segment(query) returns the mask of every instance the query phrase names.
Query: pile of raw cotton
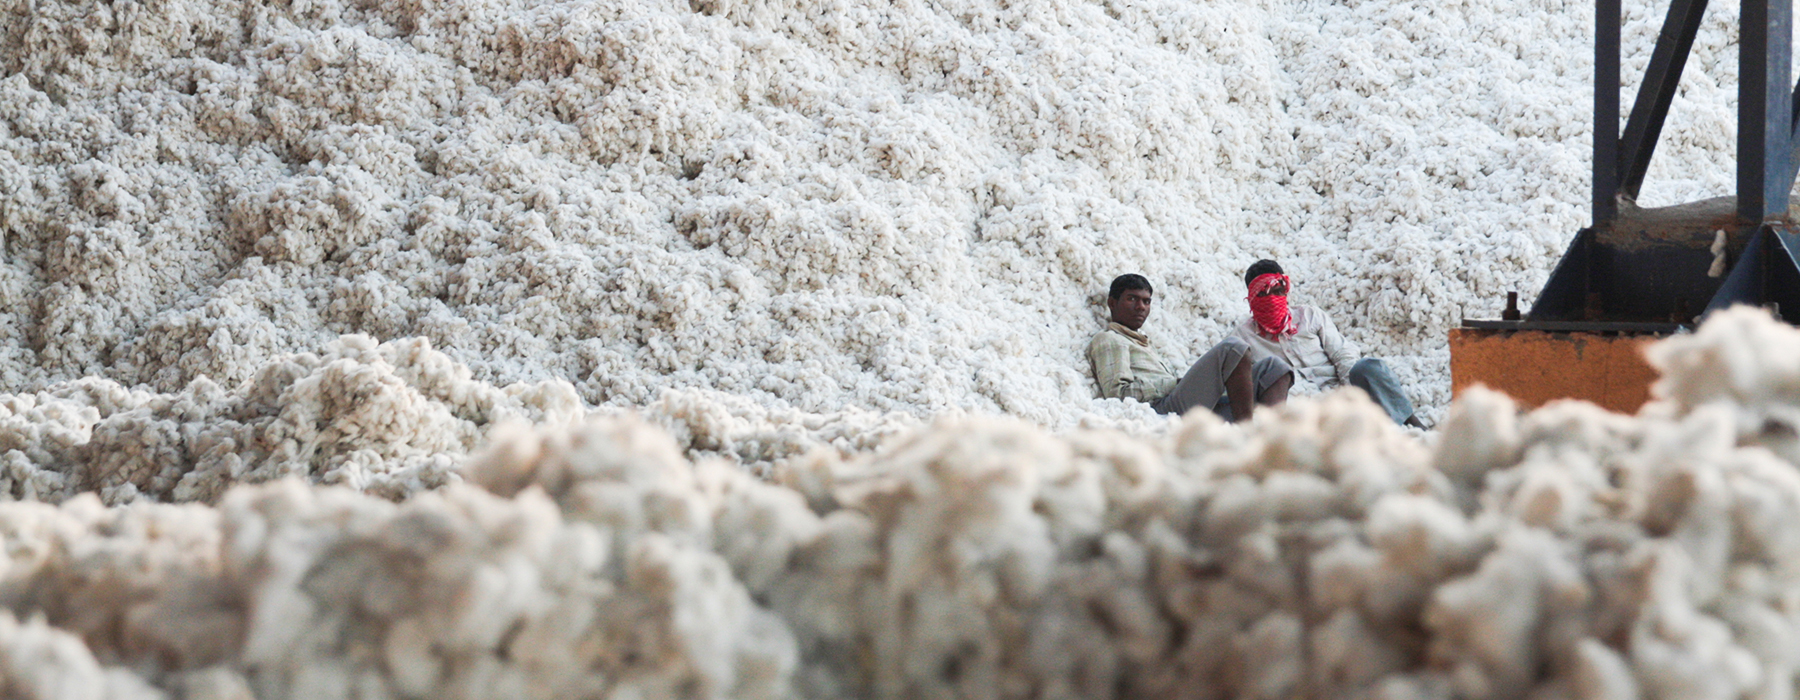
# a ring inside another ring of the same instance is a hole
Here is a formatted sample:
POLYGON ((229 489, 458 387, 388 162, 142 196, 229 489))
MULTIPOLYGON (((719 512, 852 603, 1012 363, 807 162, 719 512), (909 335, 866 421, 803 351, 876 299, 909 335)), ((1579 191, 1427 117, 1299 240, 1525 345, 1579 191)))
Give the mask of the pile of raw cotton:
MULTIPOLYGON (((378 345, 365 336, 346 336, 327 344, 324 354, 300 353, 272 362, 247 381, 230 390, 203 378, 174 393, 129 390, 112 381, 90 378, 59 384, 37 393, 0 395, 0 501, 19 499, 59 502, 80 493, 94 492, 110 505, 137 500, 215 502, 228 486, 292 476, 396 499, 456 481, 455 469, 496 427, 518 422, 558 428, 587 417, 623 414, 619 409, 588 409, 568 382, 555 380, 498 387, 471 378, 471 372, 417 338, 378 345)), ((668 430, 687 455, 720 455, 751 472, 766 476, 776 463, 823 449, 846 455, 872 450, 894 434, 920 424, 908 416, 851 409, 824 415, 771 409, 752 402, 714 393, 672 391, 634 413, 668 430)), ((1126 421, 1120 425, 1153 432, 1161 426, 1126 421)))
MULTIPOLYGON (((1504 396, 1476 391, 1449 408, 1444 331, 1462 313, 1491 314, 1507 290, 1534 290, 1585 217, 1590 10, 1561 2, 1380 0, 766 0, 0 0, 0 415, 0 698, 424 698, 1789 697, 1800 654, 1800 332, 1743 310, 1657 347, 1658 400, 1634 418, 1568 403, 1521 416, 1504 396), (1204 415, 1165 422, 1140 404, 1096 400, 1082 352, 1110 277, 1139 270, 1159 285, 1150 331, 1197 356, 1243 314, 1239 273, 1259 256, 1287 262, 1300 302, 1322 304, 1366 351, 1387 357, 1440 434, 1420 441, 1352 392, 1294 402, 1236 427, 1204 415)), ((1646 190, 1647 205, 1728 192, 1736 7, 1718 7, 1703 28, 1646 190)), ((1660 7, 1635 0, 1627 10, 1628 85, 1647 59, 1660 7)))
POLYGON ((948 419, 847 458, 825 449, 785 462, 765 481, 721 458, 690 461, 666 431, 630 417, 506 429, 459 471, 464 479, 400 502, 293 479, 228 489, 218 506, 141 503, 108 509, 96 497, 0 504, 0 695, 34 698, 789 698, 902 697, 1033 698, 1684 698, 1789 697, 1800 663, 1800 331, 1740 309, 1653 348, 1658 399, 1633 418, 1566 402, 1521 415, 1505 396, 1476 389, 1453 407, 1434 448, 1406 434, 1356 392, 1291 403, 1238 427, 1199 413, 1157 438, 1086 429, 1058 435, 1010 418, 948 419))
MULTIPOLYGON (((1103 320, 1098 298, 1113 275, 1140 270, 1159 285, 1150 331, 1195 357, 1245 313, 1240 273, 1259 256, 1285 260, 1301 301, 1323 305, 1365 350, 1388 358, 1430 419, 1449 401, 1444 333, 1461 315, 1494 316, 1506 291, 1534 292, 1586 216, 1591 10, 1563 2, 1312 0, 941 0, 0 0, 0 299, 0 392, 183 392, 203 378, 227 390, 285 371, 293 354, 325 354, 341 334, 387 342, 420 337, 494 387, 565 379, 585 404, 643 408, 671 389, 712 392, 775 412, 1003 413, 1060 429, 1091 416, 1148 417, 1144 407, 1097 401, 1081 349, 1103 320)), ((1650 205, 1730 192, 1736 5, 1726 3, 1707 16, 1645 194, 1650 205)), ((1626 14, 1627 94, 1648 57, 1662 9, 1634 0, 1626 14)))

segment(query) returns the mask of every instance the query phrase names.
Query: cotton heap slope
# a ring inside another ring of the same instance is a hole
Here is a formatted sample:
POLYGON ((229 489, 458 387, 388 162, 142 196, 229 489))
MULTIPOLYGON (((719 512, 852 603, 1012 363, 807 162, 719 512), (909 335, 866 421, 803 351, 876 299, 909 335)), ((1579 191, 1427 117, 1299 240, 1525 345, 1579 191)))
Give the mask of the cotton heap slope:
MULTIPOLYGON (((1435 415, 1449 399, 1443 333, 1460 315, 1495 314, 1506 290, 1534 291, 1585 217, 1590 11, 1560 2, 1030 2, 437 1, 4 0, 0 6, 0 336, 0 391, 34 391, 87 376, 167 393, 201 377, 228 388, 352 332, 387 341, 420 336, 492 385, 567 379, 586 403, 643 406, 665 388, 710 389, 765 405, 807 411, 1001 412, 1062 426, 1086 412, 1149 413, 1096 401, 1081 348, 1103 319, 1100 293, 1114 274, 1140 270, 1159 286, 1150 330, 1196 356, 1244 314, 1240 273, 1256 257, 1277 256, 1298 279, 1297 302, 1322 304, 1367 352, 1389 356, 1416 399, 1435 415)), ((1728 192, 1735 8, 1716 8, 1703 31, 1646 195, 1666 203, 1728 192)), ((1661 9, 1631 7, 1627 77, 1646 59, 1661 9)))

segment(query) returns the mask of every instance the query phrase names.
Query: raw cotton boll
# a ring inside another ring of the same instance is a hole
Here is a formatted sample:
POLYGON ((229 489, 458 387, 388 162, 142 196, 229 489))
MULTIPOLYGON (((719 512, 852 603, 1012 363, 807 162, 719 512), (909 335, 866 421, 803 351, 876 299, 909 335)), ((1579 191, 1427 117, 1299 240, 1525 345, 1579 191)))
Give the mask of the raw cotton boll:
POLYGON ((1384 679, 1372 689, 1368 696, 1377 700, 1448 700, 1459 697, 1452 681, 1447 675, 1440 672, 1426 672, 1424 673, 1397 674, 1384 679))
POLYGON ((567 382, 554 381, 498 387, 471 379, 469 371, 418 338, 378 345, 366 337, 347 336, 326 345, 323 356, 306 354, 281 357, 264 367, 248 382, 228 388, 202 377, 169 394, 133 390, 107 380, 87 379, 52 386, 37 394, 0 396, 0 448, 9 467, 0 473, 7 497, 59 501, 85 489, 100 492, 111 503, 141 498, 214 501, 233 484, 297 475, 398 498, 454 480, 455 461, 477 445, 487 424, 514 418, 563 425, 588 411, 567 382))
POLYGON ((1259 437, 1251 432, 1234 427, 1209 412, 1193 411, 1181 417, 1181 421, 1173 430, 1172 471, 1190 478, 1206 476, 1221 463, 1233 464, 1252 459, 1262 448, 1259 437))
POLYGON ((838 464, 838 456, 832 451, 821 448, 811 451, 797 458, 784 461, 780 466, 772 470, 771 481, 802 495, 811 510, 822 515, 837 508, 834 491, 835 479, 834 469, 838 464))
POLYGON ((1258 651, 1265 644, 1278 644, 1278 649, 1300 653, 1301 636, 1286 623, 1284 615, 1300 615, 1300 590, 1274 535, 1264 533, 1245 537, 1235 550, 1210 561, 1200 552, 1184 552, 1157 535, 1150 548, 1161 557, 1156 587, 1181 633, 1172 642, 1171 658, 1143 668, 1143 687, 1168 691, 1183 687, 1201 687, 1216 697, 1254 691, 1245 684, 1263 686, 1262 691, 1287 684, 1290 671, 1275 659, 1258 651))
POLYGON ((1205 503, 1204 529, 1210 540, 1207 544, 1227 545, 1237 539, 1263 530, 1270 521, 1269 506, 1255 480, 1245 475, 1234 475, 1217 483, 1205 503))
POLYGON ((1474 505, 1472 495, 1481 485, 1481 479, 1490 470, 1515 463, 1519 458, 1520 440, 1517 405, 1505 394, 1478 385, 1464 390, 1452 406, 1448 417, 1438 429, 1439 434, 1432 460, 1433 467, 1448 476, 1458 488, 1459 501, 1466 510, 1474 505))
POLYGON ((1618 507, 1622 499, 1609 481, 1609 473, 1585 453, 1561 453, 1554 459, 1541 452, 1533 451, 1532 455, 1513 468, 1489 472, 1487 478, 1486 505, 1528 525, 1567 534, 1579 524, 1618 507))
POLYGON ((615 692, 648 697, 678 697, 691 692, 706 697, 780 698, 787 696, 787 683, 797 661, 793 636, 780 618, 756 606, 722 561, 711 553, 687 551, 659 536, 649 535, 627 556, 627 595, 645 598, 654 606, 646 610, 667 616, 655 622, 665 637, 634 629, 635 640, 649 648, 638 649, 641 659, 674 660, 647 677, 626 673, 615 692))
POLYGON ((1313 554, 1308 564, 1311 583, 1309 590, 1312 608, 1319 610, 1334 610, 1361 604, 1367 594, 1375 591, 1375 580, 1385 567, 1381 552, 1351 539, 1346 539, 1313 554))
POLYGON ((191 466, 183 426, 169 415, 177 411, 157 411, 153 405, 112 414, 99 424, 94 437, 67 453, 85 465, 86 469, 73 475, 73 488, 85 491, 98 491, 110 504, 131 501, 139 494, 163 495, 171 492, 191 466))
POLYGON ((1723 398, 1750 408, 1778 400, 1791 405, 1800 394, 1800 361, 1772 349, 1800 345, 1800 332, 1772 320, 1764 310, 1734 307, 1712 315, 1694 334, 1672 338, 1649 348, 1645 356, 1664 377, 1651 389, 1657 399, 1673 402, 1680 412, 1723 398))
POLYGON ((562 433, 558 430, 528 430, 517 423, 496 436, 489 449, 471 461, 467 471, 473 481, 501 495, 510 495, 527 486, 539 486, 554 498, 561 498, 588 479, 638 486, 669 482, 674 489, 693 489, 693 472, 669 436, 636 419, 625 418, 586 422, 562 433), (527 446, 521 441, 539 441, 535 446, 527 446))
POLYGON ((1800 334, 1790 326, 1772 320, 1765 310, 1735 307, 1709 316, 1698 332, 1659 343, 1646 350, 1646 357, 1664 376, 1651 390, 1657 400, 1645 410, 1683 415, 1711 402, 1727 402, 1737 407, 1735 426, 1739 439, 1763 444, 1791 461, 1800 458, 1800 386, 1800 364, 1781 349, 1800 345, 1800 334))
MULTIPOLYGON (((0 447, 24 460, 32 462, 46 462, 55 453, 86 442, 91 438, 93 426, 100 421, 100 410, 85 402, 54 397, 26 394, 7 396, 0 403, 0 447)), ((8 496, 25 497, 16 486, 8 490, 8 496)), ((26 476, 9 474, 13 479, 26 476)))
POLYGON ((1318 466, 1306 467, 1297 464, 1291 468, 1301 471, 1312 471, 1332 480, 1345 490, 1344 505, 1353 514, 1362 515, 1386 493, 1397 491, 1442 496, 1450 494, 1450 486, 1442 475, 1429 468, 1429 455, 1417 441, 1401 439, 1402 433, 1385 414, 1361 392, 1337 391, 1318 401, 1297 402, 1291 410, 1298 412, 1299 430, 1276 431, 1274 425, 1268 426, 1272 445, 1282 445, 1277 453, 1300 454, 1298 446, 1305 445, 1304 452, 1318 451, 1318 466))
POLYGON ((1694 565, 1679 547, 1665 546, 1656 549, 1649 579, 1650 600, 1632 628, 1629 639, 1635 673, 1646 694, 1689 697, 1709 696, 1722 697, 1735 696, 1765 684, 1763 670, 1754 655, 1734 642, 1729 625, 1697 608, 1687 589, 1687 569, 1694 565))
POLYGON ((1726 563, 1732 558, 1734 534, 1731 491, 1717 463, 1730 458, 1732 425, 1731 416, 1722 406, 1712 406, 1696 411, 1679 424, 1647 436, 1642 453, 1633 457, 1642 460, 1627 486, 1629 513, 1648 534, 1665 539, 1682 548, 1694 566, 1688 570, 1687 594, 1709 605, 1722 587, 1726 563))
POLYGON ((213 580, 220 568, 218 513, 199 506, 146 505, 125 509, 105 509, 93 495, 85 495, 56 506, 23 502, 0 513, 0 542, 10 554, 0 567, 0 606, 21 614, 45 616, 51 624, 78 635, 108 657, 150 658, 154 667, 175 670, 218 662, 229 657, 241 626, 228 596, 213 580))
POLYGON ((1006 611, 1034 604, 1049 586, 1055 552, 1048 525, 1033 509, 1045 473, 1058 473, 1070 459, 1067 446, 1021 424, 986 420, 939 423, 934 430, 913 435, 884 455, 882 473, 840 485, 839 502, 871 515, 887 560, 873 607, 863 612, 873 627, 887 631, 874 637, 874 687, 880 692, 958 692, 984 695, 1021 680, 1020 671, 1002 651, 1025 641, 1017 616, 1006 611))
POLYGON ((735 576, 754 592, 766 591, 788 567, 792 559, 802 547, 816 540, 820 533, 819 517, 809 510, 803 498, 796 492, 762 483, 734 466, 710 460, 695 466, 697 486, 712 503, 714 541, 713 550, 731 564, 735 576))
POLYGON ((738 396, 701 390, 662 392, 657 400, 640 410, 645 419, 668 430, 686 454, 718 454, 729 457, 751 472, 765 476, 785 462, 815 450, 827 450, 839 456, 873 451, 900 433, 917 428, 920 423, 910 415, 872 412, 853 408, 826 414, 809 414, 791 410, 773 409, 738 396))
POLYGON ((95 309, 94 296, 78 285, 59 282, 52 284, 47 290, 40 332, 46 343, 38 352, 40 360, 78 367, 93 368, 85 374, 98 374, 98 361, 100 349, 118 341, 120 318, 117 311, 95 309))
POLYGON ((22 451, 10 450, 0 456, 0 486, 5 488, 0 494, 0 501, 8 501, 16 499, 33 500, 52 500, 69 490, 69 480, 61 473, 38 468, 22 451))
POLYGON ((1571 673, 1570 695, 1581 700, 1628 700, 1641 697, 1638 683, 1626 661, 1610 648, 1593 639, 1583 639, 1577 647, 1574 668, 1571 673))
POLYGON ((1372 683, 1406 668, 1409 655, 1393 646, 1368 626, 1355 611, 1339 610, 1325 622, 1310 630, 1308 643, 1312 660, 1308 687, 1324 696, 1347 697, 1363 691, 1372 683))
MULTIPOLYGON (((1104 501, 1115 509, 1130 513, 1156 508, 1172 501, 1181 501, 1188 497, 1183 488, 1184 482, 1168 472, 1163 454, 1136 440, 1122 440, 1107 432, 1081 431, 1065 436, 1074 451, 1075 465, 1090 460, 1097 462, 1095 471, 1104 494, 1104 501)), ((1118 527, 1126 524, 1114 519, 1108 526, 1118 527)), ((1102 516, 1109 509, 1101 508, 1102 516)))
POLYGON ((85 212, 101 221, 116 221, 128 223, 144 213, 144 205, 130 194, 130 190, 140 188, 130 175, 113 164, 90 160, 70 169, 71 184, 77 202, 85 212))
MULTIPOLYGON (((383 273, 362 273, 353 279, 335 281, 331 293, 332 302, 322 310, 322 317, 330 324, 341 327, 358 327, 377 337, 401 337, 420 332, 421 321, 442 306, 436 299, 422 299, 406 286, 383 273)), ((398 244, 388 238, 375 245, 392 249, 398 244)))
POLYGON ((1435 580, 1470 569, 1490 549, 1493 536, 1481 522, 1470 522, 1453 508, 1437 500, 1405 494, 1393 494, 1378 501, 1369 516, 1366 526, 1369 542, 1383 552, 1389 564, 1429 580, 1435 580))
POLYGON ((242 205, 243 213, 236 215, 240 220, 257 222, 245 225, 244 235, 253 237, 255 253, 271 261, 286 261, 305 266, 318 263, 338 247, 321 240, 345 225, 342 212, 330 202, 335 189, 327 179, 313 176, 281 184, 242 205))
POLYGON ((1300 621, 1290 614, 1277 611, 1260 620, 1235 640, 1231 650, 1233 675, 1240 697, 1264 699, 1289 697, 1303 679, 1304 631, 1300 621))
POLYGON ((541 390, 502 390, 467 379, 467 372, 420 341, 403 341, 380 345, 365 337, 348 336, 327 346, 324 356, 267 374, 258 381, 259 391, 276 394, 272 402, 284 408, 273 420, 258 426, 260 443, 273 445, 269 462, 246 475, 252 480, 264 473, 281 474, 300 466, 303 472, 327 475, 337 463, 362 450, 377 468, 359 488, 398 494, 412 492, 411 480, 423 487, 444 483, 450 476, 444 462, 418 458, 447 453, 465 454, 481 437, 477 424, 509 416, 566 421, 569 409, 567 396, 541 390), (525 396, 544 402, 535 408, 522 403, 512 396, 525 396), (395 461, 412 464, 417 471, 390 468, 395 461))
POLYGON ((255 696, 246 679, 240 674, 227 667, 218 666, 177 675, 174 685, 178 690, 178 696, 190 700, 254 700, 255 696))
MULTIPOLYGON (((932 561, 942 557, 953 571, 997 566, 1022 572, 1036 570, 1038 557, 1049 554, 1037 545, 1018 551, 1016 540, 1032 541, 1048 534, 1034 508, 1044 474, 1062 471, 1070 457, 1067 447, 1020 423, 974 419, 967 422, 941 422, 932 430, 914 434, 882 457, 883 473, 840 485, 839 501, 868 513, 895 534, 890 555, 897 588, 904 590, 914 581, 935 576, 932 561)), ((1029 599, 1043 583, 1024 579, 1011 582, 1025 585, 1008 593, 1029 599)))
POLYGON ((1066 461, 1054 460, 1043 463, 1033 510, 1043 515, 1051 529, 1051 536, 1061 550, 1090 546, 1106 527, 1115 523, 1106 522, 1108 510, 1118 510, 1120 504, 1110 501, 1102 483, 1106 474, 1111 473, 1110 465, 1099 459, 1079 454, 1066 461))
POLYGON ((1459 696, 1492 698, 1519 697, 1530 687, 1542 656, 1569 650, 1554 643, 1555 618, 1578 611, 1592 596, 1570 552, 1542 531, 1517 529, 1505 532, 1474 574, 1438 588, 1423 619, 1434 634, 1430 652, 1434 662, 1450 668, 1459 696))
POLYGON ((1260 604, 1272 604, 1289 609, 1297 608, 1303 601, 1301 572, 1285 554, 1276 533, 1267 528, 1240 538, 1229 550, 1225 567, 1228 580, 1238 588, 1234 593, 1254 596, 1260 604))
POLYGON ((0 696, 12 698, 86 700, 114 699, 127 700, 161 700, 167 697, 124 668, 102 666, 78 637, 48 625, 41 617, 20 623, 9 610, 0 610, 0 696))
POLYGON ((1518 425, 1522 436, 1537 451, 1553 453, 1564 450, 1579 451, 1594 455, 1604 461, 1611 456, 1631 449, 1647 432, 1644 425, 1633 421, 1629 417, 1609 412, 1583 401, 1563 400, 1552 402, 1524 416, 1518 425))
POLYGON ((1276 522, 1313 521, 1341 514, 1345 511, 1341 499, 1342 493, 1335 484, 1315 475, 1286 472, 1277 472, 1268 476, 1262 483, 1262 494, 1269 504, 1269 514, 1276 522))
POLYGON ((1067 552, 1030 623, 1027 663, 1034 675, 1055 692, 1083 697, 1110 697, 1140 693, 1166 692, 1177 679, 1159 665, 1171 649, 1173 626, 1160 612, 1157 592, 1147 587, 1149 551, 1121 532, 1110 532, 1100 539, 1100 556, 1067 552))
POLYGON ((648 697, 674 697, 688 689, 707 697, 780 697, 796 662, 793 641, 782 621, 756 606, 720 557, 652 534, 638 539, 615 561, 604 535, 585 523, 562 523, 554 506, 535 489, 507 501, 467 487, 450 487, 395 506, 344 490, 310 489, 290 480, 266 487, 234 491, 225 504, 225 569, 245 596, 246 633, 242 660, 261 696, 298 697, 320 692, 339 694, 366 682, 388 693, 457 697, 559 697, 613 691, 648 697))
POLYGON ((1724 465, 1726 484, 1731 493, 1736 557, 1762 562, 1784 582, 1800 575, 1800 540, 1800 488, 1800 477, 1790 464, 1755 450, 1742 450, 1733 454, 1731 461, 1724 465))
MULTIPOLYGON (((118 352, 131 358, 134 365, 145 370, 134 378, 165 392, 177 392, 189 382, 203 377, 232 386, 248 379, 283 353, 282 348, 297 344, 292 327, 282 321, 294 322, 299 319, 282 318, 296 300, 271 299, 261 287, 270 281, 266 280, 234 280, 223 285, 227 292, 197 308, 169 310, 151 319, 138 337, 123 344, 118 352), (275 313, 264 311, 274 306, 275 313)), ((330 338, 320 337, 320 346, 330 338)))
POLYGON ((861 612, 869 596, 879 596, 885 551, 875 525, 862 513, 839 509, 820 519, 816 536, 792 553, 788 571, 765 589, 753 591, 787 621, 796 636, 805 665, 796 672, 796 684, 807 697, 841 697, 855 694, 867 685, 869 617, 861 612))
POLYGON ((1797 648, 1796 630, 1791 616, 1755 599, 1763 597, 1750 591, 1733 591, 1733 593, 1747 593, 1748 600, 1734 598, 1720 610, 1719 616, 1730 625, 1734 636, 1746 650, 1755 656, 1762 670, 1762 684, 1771 689, 1791 682, 1795 675, 1795 660, 1797 648))
POLYGON ((443 404, 430 400, 396 374, 393 366, 376 352, 372 339, 351 337, 330 346, 317 369, 284 389, 279 400, 286 406, 279 417, 263 431, 264 439, 274 444, 271 470, 316 465, 328 468, 345 454, 360 449, 373 449, 385 457, 396 457, 408 452, 467 451, 478 437, 471 426, 452 415, 443 404))
POLYGON ((496 435, 494 443, 465 469, 471 480, 500 495, 511 495, 529 486, 539 486, 572 517, 604 525, 621 537, 632 537, 646 529, 705 541, 710 532, 710 510, 696 484, 693 470, 667 435, 634 418, 593 421, 565 431, 532 431, 515 428, 496 435))
MULTIPOLYGON (((182 695, 254 689, 259 697, 440 696, 844 697, 883 694, 1094 697, 1584 697, 1779 694, 1800 672, 1800 564, 1790 540, 1800 527, 1800 475, 1774 451, 1738 438, 1734 405, 1713 401, 1679 415, 1614 416, 1579 404, 1552 405, 1520 419, 1513 442, 1464 463, 1486 463, 1456 482, 1429 467, 1436 456, 1353 393, 1295 402, 1243 427, 1200 416, 1140 437, 1112 428, 1059 435, 1024 422, 950 417, 909 433, 870 413, 807 414, 673 393, 648 418, 684 429, 679 440, 645 418, 612 408, 589 411, 556 381, 497 389, 423 344, 347 337, 319 356, 291 356, 239 390, 196 381, 178 395, 134 390, 96 379, 3 399, 10 432, 74 476, 180 466, 192 444, 217 462, 268 463, 254 452, 215 448, 229 439, 256 446, 266 427, 303 410, 280 398, 304 386, 321 406, 333 391, 369 386, 401 392, 379 419, 396 420, 423 405, 442 423, 380 424, 330 465, 338 474, 443 468, 486 488, 404 482, 405 500, 289 479, 250 487, 217 470, 223 505, 105 507, 97 496, 0 506, 0 608, 78 636, 101 664, 120 664, 182 695), (406 450, 411 430, 458 434, 492 425, 482 452, 406 450), (804 454, 770 464, 778 480, 765 481, 716 453, 779 455, 804 454), (53 429, 87 440, 51 450, 53 429), (111 463, 92 444, 135 457, 111 463)), ((12 448, 6 468, 45 469, 12 448)), ((320 415, 360 415, 348 404, 320 415)))

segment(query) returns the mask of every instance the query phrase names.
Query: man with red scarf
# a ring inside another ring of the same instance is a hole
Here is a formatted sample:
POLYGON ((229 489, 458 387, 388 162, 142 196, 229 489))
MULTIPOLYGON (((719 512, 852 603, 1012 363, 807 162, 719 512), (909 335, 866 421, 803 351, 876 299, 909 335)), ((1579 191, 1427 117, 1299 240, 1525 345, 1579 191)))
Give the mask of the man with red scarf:
POLYGON ((1168 362, 1159 345, 1141 330, 1149 315, 1153 291, 1148 279, 1136 274, 1126 274, 1112 280, 1108 303, 1112 322, 1091 341, 1087 352, 1103 398, 1132 398, 1150 404, 1155 412, 1181 414, 1197 407, 1212 411, 1226 420, 1241 421, 1250 417, 1256 405, 1274 405, 1285 401, 1294 374, 1281 358, 1251 359, 1249 343, 1230 336, 1204 354, 1178 380, 1175 365, 1168 362))
POLYGON ((1253 358, 1282 358, 1292 367, 1299 381, 1321 390, 1347 384, 1362 389, 1397 422, 1414 427, 1424 427, 1414 414, 1414 406, 1382 360, 1374 358, 1360 358, 1357 347, 1341 335, 1328 315, 1318 307, 1309 305, 1289 306, 1290 280, 1274 260, 1259 260, 1246 271, 1245 278, 1252 315, 1238 326, 1233 335, 1249 344, 1253 358))

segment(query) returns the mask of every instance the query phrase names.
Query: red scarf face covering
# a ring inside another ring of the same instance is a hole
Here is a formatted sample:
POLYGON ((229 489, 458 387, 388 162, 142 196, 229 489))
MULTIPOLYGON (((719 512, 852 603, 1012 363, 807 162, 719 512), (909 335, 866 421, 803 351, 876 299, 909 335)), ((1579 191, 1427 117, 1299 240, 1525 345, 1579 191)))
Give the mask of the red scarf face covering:
POLYGON ((1287 286, 1288 276, 1279 274, 1269 273, 1257 277, 1250 283, 1248 300, 1252 310, 1254 320, 1260 332, 1269 337, 1277 337, 1295 334, 1298 330, 1289 311, 1287 294, 1259 296, 1260 293, 1276 285, 1287 286))

